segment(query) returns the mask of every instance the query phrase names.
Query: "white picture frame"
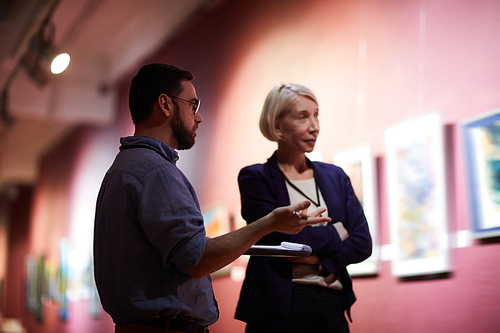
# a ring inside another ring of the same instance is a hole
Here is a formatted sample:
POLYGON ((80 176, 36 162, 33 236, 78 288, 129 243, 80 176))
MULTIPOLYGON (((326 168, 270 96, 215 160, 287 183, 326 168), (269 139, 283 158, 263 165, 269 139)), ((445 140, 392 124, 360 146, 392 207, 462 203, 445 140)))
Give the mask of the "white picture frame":
POLYGON ((372 255, 362 262, 350 265, 346 268, 351 276, 377 275, 379 268, 378 214, 378 201, 377 174, 376 161, 372 152, 372 148, 368 145, 363 145, 340 152, 334 156, 334 164, 342 168, 350 178, 356 195, 362 204, 369 227, 372 240, 372 255))
POLYGON ((401 123, 388 128, 385 133, 387 195, 390 236, 392 246, 394 250, 391 267, 393 275, 401 277, 436 274, 449 272, 450 268, 448 224, 448 219, 446 199, 446 182, 444 148, 444 131, 440 114, 434 113, 401 123))

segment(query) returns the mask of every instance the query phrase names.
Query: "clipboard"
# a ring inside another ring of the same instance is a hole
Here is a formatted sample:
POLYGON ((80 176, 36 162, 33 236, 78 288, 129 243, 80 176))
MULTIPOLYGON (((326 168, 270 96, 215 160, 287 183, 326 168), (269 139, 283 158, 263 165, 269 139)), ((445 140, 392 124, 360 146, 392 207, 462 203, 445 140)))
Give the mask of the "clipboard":
POLYGON ((249 248, 243 255, 261 256, 278 257, 302 257, 302 258, 310 256, 312 252, 312 250, 310 246, 303 244, 286 242, 282 242, 281 245, 254 245, 249 248))

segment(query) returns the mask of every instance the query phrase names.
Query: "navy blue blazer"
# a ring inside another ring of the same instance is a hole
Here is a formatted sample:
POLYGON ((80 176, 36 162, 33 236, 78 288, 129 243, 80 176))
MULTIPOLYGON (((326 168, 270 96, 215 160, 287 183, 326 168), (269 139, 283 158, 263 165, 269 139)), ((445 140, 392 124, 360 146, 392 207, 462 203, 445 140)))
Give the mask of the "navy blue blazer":
MULTIPOLYGON (((316 179, 332 220, 326 227, 316 227, 306 226, 299 234, 291 235, 275 232, 263 237, 257 244, 276 245, 284 241, 306 244, 312 247, 312 253, 318 256, 325 270, 324 274, 341 273, 345 308, 350 318, 350 307, 356 300, 352 288, 352 282, 346 269, 347 264, 362 262, 371 255, 372 242, 363 208, 355 195, 349 178, 342 169, 335 165, 307 160, 308 165, 314 169, 316 179), (350 235, 343 243, 332 224, 341 221, 350 235)), ((257 326, 271 327, 278 331, 282 329, 286 320, 291 298, 292 264, 283 258, 269 257, 251 257, 248 264, 236 311, 235 318, 257 326)), ((238 177, 242 208, 241 213, 246 222, 250 223, 266 215, 276 208, 290 205, 289 198, 283 173, 279 169, 275 151, 265 164, 257 164, 246 167, 241 170, 238 177)))

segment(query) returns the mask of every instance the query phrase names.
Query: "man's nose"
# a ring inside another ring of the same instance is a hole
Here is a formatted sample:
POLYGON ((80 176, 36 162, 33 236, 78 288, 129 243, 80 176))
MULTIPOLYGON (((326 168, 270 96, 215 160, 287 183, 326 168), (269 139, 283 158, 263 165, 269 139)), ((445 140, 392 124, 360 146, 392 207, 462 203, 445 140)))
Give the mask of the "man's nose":
POLYGON ((197 123, 201 123, 203 120, 203 119, 199 111, 195 114, 195 120, 197 123))

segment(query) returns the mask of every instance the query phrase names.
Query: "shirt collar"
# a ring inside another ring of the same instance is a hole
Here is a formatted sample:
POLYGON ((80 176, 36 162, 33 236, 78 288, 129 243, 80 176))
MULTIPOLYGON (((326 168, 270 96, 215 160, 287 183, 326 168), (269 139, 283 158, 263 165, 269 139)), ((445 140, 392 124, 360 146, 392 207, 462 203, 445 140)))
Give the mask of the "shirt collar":
POLYGON ((163 142, 159 140, 152 137, 146 136, 129 136, 120 138, 121 146, 125 148, 131 146, 144 146, 148 148, 152 149, 158 152, 161 156, 165 158, 174 164, 178 161, 179 157, 178 152, 163 142))

